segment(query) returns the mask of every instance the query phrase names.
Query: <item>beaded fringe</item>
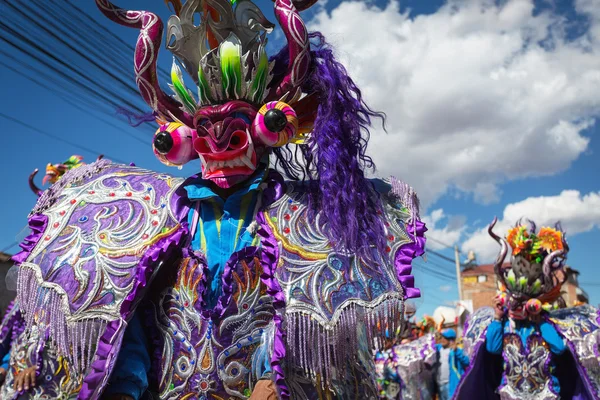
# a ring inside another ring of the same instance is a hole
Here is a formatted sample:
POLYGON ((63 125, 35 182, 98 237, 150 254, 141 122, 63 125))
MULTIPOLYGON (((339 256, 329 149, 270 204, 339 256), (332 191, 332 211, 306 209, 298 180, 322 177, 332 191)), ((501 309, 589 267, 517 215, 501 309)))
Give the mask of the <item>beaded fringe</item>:
POLYGON ((306 375, 315 381, 320 375, 322 384, 325 385, 336 379, 336 371, 346 371, 348 363, 358 363, 357 354, 357 349, 363 348, 369 351, 382 348, 385 337, 393 337, 401 326, 403 311, 403 301, 397 297, 382 301, 378 306, 369 308, 353 304, 343 310, 336 324, 324 326, 310 315, 296 312, 287 314, 287 354, 288 362, 302 369, 306 375))
POLYGON ((67 321, 67 316, 64 307, 69 308, 63 302, 63 297, 54 289, 40 286, 35 272, 22 265, 18 280, 18 302, 27 326, 26 331, 31 335, 31 328, 35 326, 38 330, 41 342, 39 347, 50 346, 57 351, 58 355, 64 357, 68 364, 71 372, 78 376, 83 376, 88 369, 93 359, 101 333, 105 330, 107 323, 100 319, 90 319, 78 321, 67 321))

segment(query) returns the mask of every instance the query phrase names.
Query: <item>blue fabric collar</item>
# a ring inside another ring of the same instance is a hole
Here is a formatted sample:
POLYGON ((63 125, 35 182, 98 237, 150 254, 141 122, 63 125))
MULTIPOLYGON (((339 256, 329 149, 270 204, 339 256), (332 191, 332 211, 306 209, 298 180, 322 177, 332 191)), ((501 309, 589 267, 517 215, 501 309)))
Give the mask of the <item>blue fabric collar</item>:
MULTIPOLYGON (((199 179, 192 182, 184 187, 188 195, 188 199, 193 201, 198 200, 205 200, 211 198, 220 198, 219 195, 214 192, 212 188, 213 183, 209 180, 203 179, 199 179)), ((268 169, 266 165, 261 164, 258 171, 248 180, 244 184, 240 189, 235 192, 232 196, 239 197, 251 192, 257 190, 267 174, 268 169)))

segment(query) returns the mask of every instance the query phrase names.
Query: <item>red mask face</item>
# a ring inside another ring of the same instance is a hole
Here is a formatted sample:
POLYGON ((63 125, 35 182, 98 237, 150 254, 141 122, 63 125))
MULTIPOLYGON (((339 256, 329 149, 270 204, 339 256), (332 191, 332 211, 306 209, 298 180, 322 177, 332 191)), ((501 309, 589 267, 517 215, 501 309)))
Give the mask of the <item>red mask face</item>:
POLYGON ((195 120, 196 133, 193 141, 193 145, 202 162, 202 177, 211 180, 220 187, 227 188, 243 181, 253 174, 260 160, 266 149, 261 143, 257 143, 251 132, 251 124, 257 112, 255 108, 243 101, 232 101, 223 105, 203 108, 196 113, 195 120))

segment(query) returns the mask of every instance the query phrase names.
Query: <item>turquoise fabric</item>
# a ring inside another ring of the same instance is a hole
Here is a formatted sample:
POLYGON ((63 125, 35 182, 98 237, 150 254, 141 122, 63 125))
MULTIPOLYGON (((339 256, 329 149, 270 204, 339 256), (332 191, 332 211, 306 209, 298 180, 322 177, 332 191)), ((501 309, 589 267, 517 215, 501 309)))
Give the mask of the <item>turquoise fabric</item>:
MULTIPOLYGON (((221 291, 222 282, 221 278, 226 264, 233 253, 255 243, 255 236, 247 229, 254 220, 254 216, 260 185, 265 177, 266 169, 262 169, 247 184, 224 200, 212 190, 210 181, 200 180, 185 186, 189 199, 195 208, 199 202, 199 212, 200 220, 193 238, 192 249, 202 251, 206 257, 208 265, 208 278, 210 283, 208 289, 207 306, 211 308, 215 306, 221 291)), ((194 226, 195 211, 191 208, 188 218, 189 226, 194 226)))
MULTIPOLYGON (((451 399, 456 389, 465 370, 469 364, 469 358, 466 356, 461 348, 457 348, 455 349, 451 349, 449 355, 449 359, 450 373, 448 385, 448 394, 451 399)), ((439 356, 439 350, 441 347, 441 345, 437 343, 436 348, 438 352, 438 358, 439 356)))
MULTIPOLYGON (((524 346, 526 346, 528 337, 534 333, 539 332, 544 340, 548 343, 551 352, 556 355, 560 355, 566 350, 566 346, 562 338, 551 324, 547 322, 543 322, 539 325, 526 321, 516 321, 516 326, 513 332, 519 335, 524 346)), ((498 321, 494 320, 488 327, 486 335, 486 350, 492 354, 501 355, 503 347, 503 335, 511 332, 509 320, 502 323, 498 321)), ((555 361, 551 358, 549 367, 554 391, 560 394, 560 385, 558 379, 553 373, 555 369, 555 361)), ((506 384, 504 375, 502 379, 502 384, 506 384)))
POLYGON ((5 371, 8 370, 9 366, 10 356, 10 349, 5 355, 2 360, 1 363, 0 368, 4 369, 5 371))

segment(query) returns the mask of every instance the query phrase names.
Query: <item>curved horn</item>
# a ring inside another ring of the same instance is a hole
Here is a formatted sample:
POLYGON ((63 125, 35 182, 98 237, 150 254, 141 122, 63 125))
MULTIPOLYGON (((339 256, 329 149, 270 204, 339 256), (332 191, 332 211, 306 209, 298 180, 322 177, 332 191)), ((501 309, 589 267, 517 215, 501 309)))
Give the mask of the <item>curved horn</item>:
POLYGON ((502 281, 504 284, 504 279, 501 273, 501 269, 505 259, 508 252, 508 245, 506 241, 502 238, 496 235, 493 231, 493 229, 497 222, 497 218, 496 216, 490 225, 489 224, 488 231, 489 235, 501 245, 501 250, 494 265, 494 270, 496 274, 502 281))
POLYGON ((36 168, 30 175, 28 180, 30 189, 39 197, 43 194, 43 190, 36 186, 34 179, 37 174, 40 171, 36 168))
POLYGON ((161 43, 163 28, 162 22, 158 16, 150 12, 144 11, 128 11, 117 7, 107 0, 96 0, 96 5, 103 14, 113 21, 121 25, 140 29, 135 51, 134 64, 136 83, 144 100, 151 108, 167 117, 175 118, 188 126, 192 126, 192 118, 180 109, 181 105, 172 98, 162 91, 158 82, 157 73, 157 58, 161 43))
POLYGON ((549 254, 544 258, 543 265, 543 272, 545 279, 546 277, 546 282, 552 283, 552 278, 551 273, 553 260, 557 257, 558 257, 562 256, 565 252, 564 248, 553 252, 549 254))
POLYGON ((101 160, 105 157, 103 156, 105 155, 101 154, 97 157, 96 162, 101 160))
POLYGON ((302 0, 298 1, 288 0, 275 0, 275 14, 287 40, 289 57, 287 70, 284 76, 277 86, 272 87, 268 98, 280 98, 285 94, 300 86, 307 79, 310 62, 310 46, 306 27, 298 12, 296 4, 302 9, 306 9, 316 1, 302 0))

